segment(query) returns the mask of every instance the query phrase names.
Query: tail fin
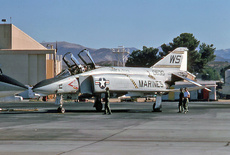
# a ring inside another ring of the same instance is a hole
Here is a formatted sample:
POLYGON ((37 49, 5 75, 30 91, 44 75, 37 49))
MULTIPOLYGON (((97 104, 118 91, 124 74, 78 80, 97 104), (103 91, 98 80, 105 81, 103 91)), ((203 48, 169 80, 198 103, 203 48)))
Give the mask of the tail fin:
POLYGON ((151 67, 152 68, 167 68, 180 70, 185 71, 187 71, 187 53, 188 49, 184 47, 180 47, 178 48, 177 48, 167 55, 161 60, 156 63, 156 64, 151 67))

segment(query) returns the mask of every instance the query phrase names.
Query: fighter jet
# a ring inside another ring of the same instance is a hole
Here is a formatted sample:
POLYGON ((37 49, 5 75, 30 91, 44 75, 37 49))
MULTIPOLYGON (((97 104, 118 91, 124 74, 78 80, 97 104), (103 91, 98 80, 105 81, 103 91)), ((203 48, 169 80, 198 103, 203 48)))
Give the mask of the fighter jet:
POLYGON ((63 72, 59 75, 52 79, 44 80, 34 86, 33 89, 36 92, 44 94, 57 94, 56 103, 61 104, 57 111, 63 112, 65 111, 62 105, 62 94, 67 93, 74 93, 88 96, 92 97, 93 95, 95 99, 94 107, 99 111, 102 111, 101 94, 105 93, 106 87, 109 87, 111 94, 117 94, 117 96, 128 94, 135 97, 156 94, 156 102, 153 106, 153 111, 161 111, 162 95, 169 92, 179 92, 179 89, 169 89, 171 85, 175 84, 176 81, 185 80, 197 86, 189 89, 192 90, 201 89, 205 88, 188 77, 196 77, 187 71, 187 48, 180 47, 176 49, 167 55, 161 60, 151 67, 149 68, 127 67, 97 67, 94 62, 89 52, 85 50, 80 52, 78 55, 84 64, 82 66, 79 62, 71 53, 68 53, 62 58, 69 68, 70 69, 63 72), (85 58, 80 54, 86 53, 85 58), (70 58, 67 61, 67 56, 70 58), (88 58, 89 61, 84 60, 88 58))
POLYGON ((14 79, 10 77, 3 74, 1 68, 0 71, 0 97, 4 97, 9 96, 25 91, 27 88, 26 86, 14 79))

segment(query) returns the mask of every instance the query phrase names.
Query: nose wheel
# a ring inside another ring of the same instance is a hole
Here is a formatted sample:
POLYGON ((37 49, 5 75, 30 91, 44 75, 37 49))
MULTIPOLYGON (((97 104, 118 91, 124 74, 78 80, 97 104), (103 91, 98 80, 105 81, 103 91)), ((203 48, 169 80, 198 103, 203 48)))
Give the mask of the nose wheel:
POLYGON ((65 109, 61 106, 59 106, 57 110, 58 113, 65 113, 65 109))
POLYGON ((59 106, 57 110, 58 113, 65 113, 65 109, 63 107, 63 98, 62 94, 57 94, 56 97, 55 104, 58 105, 59 105, 59 106))

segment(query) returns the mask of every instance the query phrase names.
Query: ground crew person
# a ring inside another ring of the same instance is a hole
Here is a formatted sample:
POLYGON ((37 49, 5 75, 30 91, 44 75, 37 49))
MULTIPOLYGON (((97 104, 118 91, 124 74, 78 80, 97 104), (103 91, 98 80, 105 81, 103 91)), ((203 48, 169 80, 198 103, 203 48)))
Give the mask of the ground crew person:
POLYGON ((184 97, 184 103, 183 101, 184 105, 184 113, 187 113, 188 111, 188 106, 190 95, 190 93, 189 93, 187 88, 185 88, 184 97))
POLYGON ((110 114, 108 115, 112 114, 110 109, 109 102, 110 94, 109 89, 110 88, 106 87, 105 100, 105 113, 103 114, 110 114))
POLYGON ((178 107, 179 110, 178 113, 182 113, 183 111, 183 99, 184 97, 183 88, 180 88, 179 100, 178 107))

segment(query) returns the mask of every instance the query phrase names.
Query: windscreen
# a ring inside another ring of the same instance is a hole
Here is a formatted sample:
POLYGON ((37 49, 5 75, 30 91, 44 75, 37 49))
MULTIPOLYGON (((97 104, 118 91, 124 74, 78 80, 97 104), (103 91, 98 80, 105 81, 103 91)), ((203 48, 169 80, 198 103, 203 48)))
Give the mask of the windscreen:
POLYGON ((71 75, 70 71, 67 69, 65 70, 64 70, 56 76, 57 78, 62 77, 67 77, 71 75))

